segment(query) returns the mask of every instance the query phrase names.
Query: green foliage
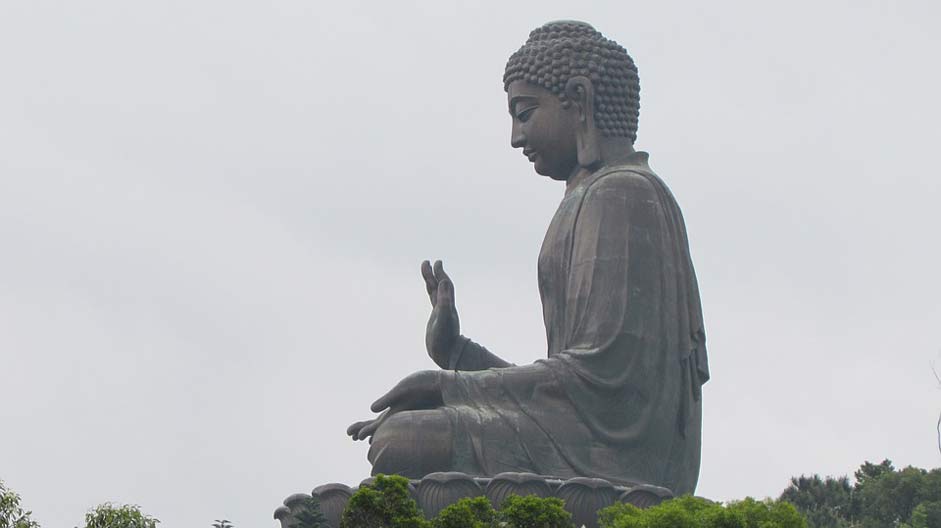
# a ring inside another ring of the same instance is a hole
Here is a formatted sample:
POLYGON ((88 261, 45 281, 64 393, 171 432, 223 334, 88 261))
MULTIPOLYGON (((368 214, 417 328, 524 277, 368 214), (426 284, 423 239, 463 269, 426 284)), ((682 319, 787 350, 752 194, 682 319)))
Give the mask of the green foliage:
POLYGON ((941 497, 925 497, 928 472, 914 467, 907 467, 897 471, 889 471, 869 480, 857 489, 859 520, 865 528, 873 527, 893 526, 909 522, 916 507, 923 501, 927 499, 937 500, 941 497))
POLYGON ((328 527, 328 522, 322 511, 319 500, 314 497, 306 497, 300 509, 294 516, 296 523, 293 528, 324 528, 328 527))
POLYGON ((443 509, 431 522, 424 520, 417 506, 408 493, 408 480, 402 477, 379 475, 371 486, 363 486, 352 496, 341 518, 341 528, 572 528, 571 516, 563 507, 563 501, 555 498, 524 497, 512 496, 506 499, 501 510, 496 512, 486 497, 465 498, 443 509))
POLYGON ((686 508, 686 501, 678 500, 680 501, 669 501, 657 506, 644 510, 642 516, 632 518, 633 524, 616 524, 615 528, 698 528, 697 517, 696 512, 686 508))
POLYGON ((116 506, 109 503, 104 503, 86 514, 85 519, 85 528, 155 528, 160 521, 141 512, 139 506, 133 505, 128 505, 116 506))
POLYGON ((497 514, 495 521, 496 526, 510 528, 570 528, 574 526, 571 520, 571 514, 565 510, 563 500, 555 498, 542 498, 530 495, 525 497, 511 496, 504 501, 500 510, 497 514))
POLYGON ((643 510, 631 504, 621 503, 617 503, 609 507, 602 509, 598 514, 599 525, 603 528, 611 528, 622 527, 639 526, 641 522, 640 520, 643 515, 643 510))
POLYGON ((432 528, 489 528, 495 521, 496 513, 486 497, 464 498, 443 509, 432 522, 432 528))
MULTIPOLYGON (((794 506, 785 501, 773 500, 757 501, 749 497, 742 501, 729 503, 726 509, 736 515, 740 515, 744 520, 743 528, 807 528, 807 522, 794 506)), ((713 525, 717 528, 725 525, 713 525)))
MULTIPOLYGON (((785 489, 780 498, 792 504, 807 517, 809 526, 819 528, 840 528, 848 526, 847 519, 854 506, 852 493, 854 488, 846 477, 821 479, 818 474, 811 477, 802 476, 792 478, 789 487, 785 489)), ((882 466, 872 466, 877 468, 882 466)))
MULTIPOLYGON (((855 484, 845 477, 802 476, 793 478, 778 500, 759 501, 749 498, 724 505, 689 496, 677 498, 645 510, 626 504, 616 504, 599 512, 600 528, 941 528, 941 468, 929 471, 912 467, 896 469, 888 459, 876 464, 865 462, 855 473, 855 484)), ((408 493, 408 481, 401 477, 379 476, 372 487, 363 487, 355 494, 343 515, 341 528, 571 528, 573 524, 560 499, 532 497, 509 497, 497 513, 485 498, 464 499, 446 508, 431 522, 425 521, 408 493)))
POLYGON ((20 504, 21 497, 16 492, 5 487, 4 483, 0 480, 0 528, 38 528, 40 525, 31 519, 32 512, 23 510, 20 504))
POLYGON ((879 464, 873 464, 867 461, 856 471, 854 475, 856 480, 856 487, 859 488, 863 487, 867 483, 887 473, 895 472, 895 468, 890 460, 886 459, 879 464))
POLYGON ((427 528, 431 525, 422 516, 414 500, 408 494, 408 479, 400 476, 392 476, 378 475, 372 485, 362 486, 354 493, 342 515, 340 528, 427 528))
POLYGON ((824 480, 817 476, 795 478, 780 498, 789 502, 807 517, 810 528, 873 528, 896 527, 904 528, 941 527, 941 468, 930 471, 912 467, 896 469, 888 459, 878 464, 866 462, 855 472, 856 484, 851 486, 845 477, 840 479, 828 478, 824 480))
POLYGON ((599 523, 602 528, 806 528, 806 522, 791 504, 781 501, 757 501, 750 498, 724 506, 699 498, 686 496, 666 501, 645 510, 641 510, 631 505, 619 504, 606 508, 599 513, 599 523))
POLYGON ((911 522, 908 526, 912 528, 937 528, 941 527, 941 500, 937 501, 926 501, 919 504, 913 511, 911 517, 911 522))

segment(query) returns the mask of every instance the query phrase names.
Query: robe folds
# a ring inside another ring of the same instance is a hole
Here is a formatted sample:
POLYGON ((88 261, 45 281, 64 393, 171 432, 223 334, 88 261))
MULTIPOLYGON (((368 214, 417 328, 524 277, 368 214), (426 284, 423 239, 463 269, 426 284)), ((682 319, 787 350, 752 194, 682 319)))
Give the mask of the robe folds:
POLYGON ((699 472, 701 441, 701 387, 709 378, 701 304, 682 214, 668 187, 648 168, 647 154, 639 151, 618 162, 579 176, 570 186, 548 228, 539 257, 538 276, 548 343, 548 358, 529 365, 480 370, 474 359, 486 354, 480 346, 467 341, 464 352, 452 362, 456 380, 443 386, 443 408, 451 424, 453 469, 489 477, 507 471, 531 472, 560 478, 597 477, 622 485, 645 483, 670 488, 675 494, 694 493, 699 472))

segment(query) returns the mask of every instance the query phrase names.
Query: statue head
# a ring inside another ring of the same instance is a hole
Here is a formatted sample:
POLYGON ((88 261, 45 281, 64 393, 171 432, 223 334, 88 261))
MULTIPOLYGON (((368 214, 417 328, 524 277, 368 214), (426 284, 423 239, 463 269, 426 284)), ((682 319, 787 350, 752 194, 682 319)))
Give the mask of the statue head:
POLYGON ((639 109, 639 82, 636 66, 624 48, 604 36, 587 23, 571 21, 549 22, 532 31, 526 43, 510 57, 505 70, 504 85, 508 95, 513 123, 512 145, 522 149, 534 164, 537 172, 555 179, 567 179, 576 168, 597 165, 601 160, 601 144, 605 142, 632 145, 636 137, 639 109))

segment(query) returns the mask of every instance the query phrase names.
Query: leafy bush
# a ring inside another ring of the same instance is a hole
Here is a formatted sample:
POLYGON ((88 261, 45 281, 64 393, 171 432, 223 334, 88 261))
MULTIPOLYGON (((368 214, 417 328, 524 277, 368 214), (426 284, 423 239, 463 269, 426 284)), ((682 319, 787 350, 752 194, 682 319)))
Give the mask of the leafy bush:
POLYGON ((39 524, 31 519, 32 512, 23 510, 20 504, 20 496, 16 492, 5 487, 4 483, 0 480, 0 528, 38 528, 39 524))
POLYGON ((855 473, 855 485, 851 485, 846 477, 822 479, 818 476, 793 478, 789 487, 781 494, 781 499, 792 503, 808 520, 809 528, 879 528, 895 526, 903 528, 941 527, 941 469, 927 470, 911 467, 896 470, 889 459, 877 464, 866 462, 855 473))
POLYGON ((941 501, 927 501, 919 504, 913 511, 911 518, 911 523, 907 525, 901 525, 911 528, 934 528, 941 527, 941 501))
POLYGON ((128 505, 116 506, 109 503, 105 503, 96 507, 95 509, 87 513, 85 517, 85 528, 155 528, 160 521, 141 512, 139 506, 133 505, 128 505))
POLYGON ((408 491, 408 480, 404 477, 378 475, 372 485, 360 487, 351 498, 341 518, 341 528, 572 528, 571 515, 564 510, 562 500, 554 498, 523 497, 511 496, 505 501, 501 510, 496 513, 486 497, 464 498, 445 508, 430 522, 425 520, 408 491))
MULTIPOLYGON (((807 524, 804 518, 793 505, 784 501, 774 500, 757 501, 751 498, 747 498, 741 501, 730 503, 726 506, 726 510, 736 515, 740 514, 745 524, 728 526, 740 526, 744 528, 806 528, 807 524)), ((717 528, 725 525, 711 525, 717 528)))
POLYGON ((433 528, 489 528, 495 521, 496 513, 486 497, 475 497, 462 499, 455 503, 443 509, 432 522, 433 528))
POLYGON ((530 495, 525 497, 511 496, 506 499, 496 517, 496 526, 511 528, 570 528, 574 526, 571 520, 571 514, 565 510, 563 500, 556 498, 542 498, 530 495))
POLYGON ((599 521, 601 528, 804 528, 808 525, 791 504, 780 501, 757 501, 750 498, 724 506, 704 499, 686 496, 664 502, 659 505, 643 510, 628 504, 619 504, 603 509, 599 514, 599 521))
POLYGON ((409 481, 405 477, 378 475, 371 486, 362 486, 354 493, 342 515, 340 528, 428 528, 429 524, 422 516, 415 502, 409 495, 408 487, 409 481))
POLYGON ((840 528, 848 526, 847 517, 854 506, 852 494, 854 489, 847 477, 822 479, 819 475, 793 477, 789 486, 779 498, 792 504, 807 517, 808 526, 822 528, 840 528))

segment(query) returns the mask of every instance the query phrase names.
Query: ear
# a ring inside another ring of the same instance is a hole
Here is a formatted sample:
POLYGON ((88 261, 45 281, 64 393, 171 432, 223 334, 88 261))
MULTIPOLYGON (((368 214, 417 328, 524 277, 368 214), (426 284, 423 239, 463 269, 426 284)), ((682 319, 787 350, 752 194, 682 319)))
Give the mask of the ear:
POLYGON ((566 98, 574 104, 577 117, 576 138, 578 162, 581 167, 590 168, 601 161, 600 148, 600 136, 594 122, 594 91, 592 82, 589 78, 582 76, 574 76, 568 80, 565 89, 566 98))

